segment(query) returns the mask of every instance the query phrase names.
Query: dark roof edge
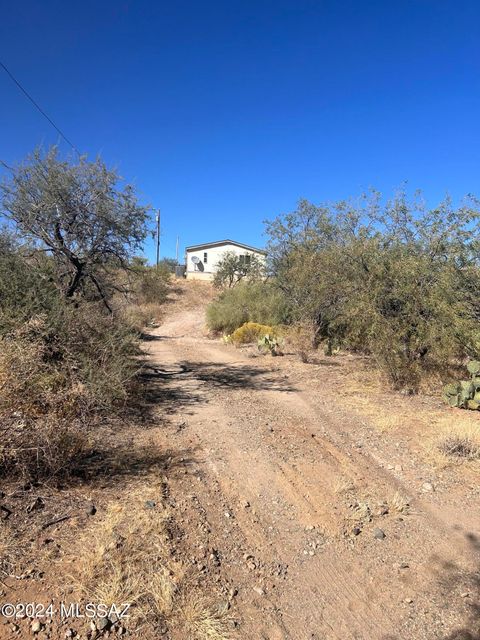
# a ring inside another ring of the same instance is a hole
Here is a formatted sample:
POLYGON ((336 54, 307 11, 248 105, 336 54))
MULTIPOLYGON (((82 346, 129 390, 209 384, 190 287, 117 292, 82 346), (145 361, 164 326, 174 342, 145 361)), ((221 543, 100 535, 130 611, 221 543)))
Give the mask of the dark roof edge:
POLYGON ((232 244, 240 247, 246 249, 260 253, 266 255, 267 253, 264 249, 260 249, 246 244, 228 239, 225 240, 205 243, 196 245, 192 245, 185 247, 185 251, 210 247, 220 246, 224 244, 232 244))

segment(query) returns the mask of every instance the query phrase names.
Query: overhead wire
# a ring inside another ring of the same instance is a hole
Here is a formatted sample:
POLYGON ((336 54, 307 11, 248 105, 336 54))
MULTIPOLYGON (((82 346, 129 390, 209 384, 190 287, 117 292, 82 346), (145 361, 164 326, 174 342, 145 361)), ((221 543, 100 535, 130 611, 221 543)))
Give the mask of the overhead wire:
POLYGON ((1 60, 0 62, 0 66, 17 86, 21 91, 34 106, 59 134, 63 139, 75 152, 80 158, 81 155, 78 149, 48 115, 42 108, 38 103, 22 85, 17 79, 5 65, 1 60))

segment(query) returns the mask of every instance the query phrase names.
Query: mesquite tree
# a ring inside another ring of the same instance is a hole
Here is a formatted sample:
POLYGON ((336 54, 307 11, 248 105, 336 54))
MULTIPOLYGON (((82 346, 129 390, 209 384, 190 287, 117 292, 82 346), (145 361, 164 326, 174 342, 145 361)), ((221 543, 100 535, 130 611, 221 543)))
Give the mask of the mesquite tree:
POLYGON ((444 373, 449 365, 480 356, 480 240, 480 203, 471 196, 455 207, 448 198, 430 210, 419 195, 411 200, 402 191, 387 202, 375 192, 359 200, 317 205, 302 200, 295 211, 267 223, 272 280, 291 304, 291 313, 297 321, 310 323, 316 330, 316 342, 325 341, 328 353, 335 345, 372 355, 394 386, 417 390, 423 373, 434 370, 444 373))
POLYGON ((214 279, 214 286, 218 288, 232 288, 243 280, 254 281, 258 281, 265 277, 265 268, 264 261, 255 254, 238 255, 230 251, 226 251, 217 264, 214 279))
POLYGON ((119 268, 126 268, 133 254, 140 249, 146 236, 147 208, 139 204, 133 186, 123 183, 117 172, 108 168, 99 157, 92 163, 83 158, 76 162, 61 159, 56 148, 52 147, 47 153, 37 150, 23 163, 15 167, 0 187, 0 214, 8 220, 26 244, 31 245, 33 255, 45 254, 50 257, 52 265, 52 277, 67 299, 82 296, 101 299, 108 308, 119 268))

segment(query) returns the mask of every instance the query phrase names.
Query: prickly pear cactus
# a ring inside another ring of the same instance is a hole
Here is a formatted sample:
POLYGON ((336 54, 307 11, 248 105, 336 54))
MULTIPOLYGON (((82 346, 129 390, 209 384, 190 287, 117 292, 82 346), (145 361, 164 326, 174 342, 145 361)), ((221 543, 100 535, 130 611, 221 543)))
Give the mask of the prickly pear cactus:
POLYGON ((454 382, 446 385, 443 390, 443 399, 449 406, 454 407, 472 410, 480 410, 480 361, 475 361, 468 362, 467 368, 471 376, 470 380, 454 382))
POLYGON ((467 365, 467 369, 472 376, 477 376, 480 372, 480 361, 476 360, 471 360, 467 365))
POLYGON ((269 351, 273 355, 279 355, 279 344, 278 340, 269 334, 267 334, 260 339, 259 338, 258 345, 259 349, 269 351))

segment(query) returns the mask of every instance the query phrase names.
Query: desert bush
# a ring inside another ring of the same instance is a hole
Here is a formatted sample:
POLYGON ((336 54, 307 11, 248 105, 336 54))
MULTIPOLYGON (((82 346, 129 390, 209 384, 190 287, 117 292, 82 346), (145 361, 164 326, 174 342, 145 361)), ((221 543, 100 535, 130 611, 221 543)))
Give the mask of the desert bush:
POLYGON ((167 264, 163 262, 157 267, 148 266, 143 258, 136 258, 132 261, 128 276, 128 282, 127 295, 118 295, 114 306, 120 319, 135 332, 140 333, 148 326, 153 326, 159 322, 163 314, 163 306, 167 300, 170 289, 171 273, 167 264))
POLYGON ((384 202, 376 192, 358 202, 342 202, 317 206, 302 200, 297 210, 267 224, 273 282, 291 303, 291 314, 294 321, 312 323, 315 329, 315 343, 325 340, 330 349, 335 345, 372 355, 392 386, 416 391, 424 374, 433 370, 444 371, 447 365, 478 354, 480 350, 480 332, 478 328, 480 304, 475 293, 480 287, 477 238, 480 227, 480 209, 476 200, 471 198, 456 208, 447 200, 434 209, 427 209, 421 199, 408 200, 404 193, 399 193, 390 202, 384 202))
POLYGON ((316 348, 316 335, 314 326, 310 323, 296 323, 284 331, 284 340, 285 346, 297 354, 302 362, 307 363, 310 359, 312 354, 316 348))
POLYGON ((13 332, 0 337, 0 412, 4 415, 10 410, 31 417, 53 413, 68 417, 100 409, 112 410, 127 399, 130 385, 138 366, 132 357, 139 352, 133 332, 109 317, 89 306, 81 309, 66 308, 59 317, 48 319, 44 317, 33 318, 13 332))
POLYGON ((134 270, 133 283, 130 294, 138 304, 163 304, 166 300, 168 295, 171 273, 166 265, 159 265, 159 267, 151 266, 143 266, 134 270))
POLYGON ((253 322, 247 322, 233 332, 231 335, 232 342, 237 345, 248 344, 256 342, 265 336, 273 333, 273 327, 253 322))
POLYGON ((123 408, 135 385, 135 376, 138 366, 133 356, 139 352, 135 335, 111 316, 101 312, 96 304, 78 308, 67 306, 59 314, 49 318, 45 316, 33 318, 13 331, 0 337, 0 430, 1 436, 0 473, 12 475, 53 476, 75 473, 81 454, 88 449, 92 429, 107 415, 110 419, 123 408))
POLYGON ((5 232, 0 232, 0 334, 7 332, 27 321, 35 315, 51 313, 62 304, 61 296, 50 278, 50 264, 48 259, 41 257, 41 269, 36 261, 29 260, 22 254, 27 252, 19 247, 13 238, 5 232))
POLYGON ((60 158, 57 147, 53 147, 44 152, 39 148, 21 164, 15 167, 0 184, 0 214, 38 254, 44 253, 51 261, 53 267, 49 275, 66 298, 82 297, 102 301, 109 309, 109 300, 116 288, 116 271, 124 268, 133 255, 140 249, 147 234, 147 220, 148 208, 139 204, 133 186, 124 183, 115 170, 109 169, 99 156, 93 163, 82 157, 76 162, 60 158))
POLYGON ((38 150, 23 164, 14 168, 0 186, 0 216, 8 220, 8 231, 0 233, 0 473, 32 475, 36 477, 67 475, 75 472, 76 464, 88 450, 93 430, 102 421, 118 416, 137 388, 136 376, 139 366, 138 332, 142 322, 152 315, 149 305, 157 306, 165 301, 169 275, 166 268, 154 270, 140 263, 139 273, 135 272, 133 255, 146 235, 147 208, 139 205, 133 187, 124 185, 115 171, 110 171, 99 158, 92 163, 83 158, 76 163, 60 159, 54 147, 45 154, 38 150), (128 322, 118 308, 116 295, 147 306, 134 321, 128 322))
POLYGON ((244 282, 221 293, 207 308, 207 323, 210 330, 214 332, 230 334, 247 322, 254 322, 271 326, 285 322, 288 317, 289 311, 288 304, 282 293, 270 283, 259 282, 255 283, 244 282))
POLYGON ((107 414, 110 420, 123 409, 137 387, 136 374, 139 369, 137 335, 144 321, 153 316, 153 310, 146 311, 135 327, 119 314, 108 313, 102 302, 81 301, 69 302, 48 277, 49 261, 34 261, 11 243, 0 256, 0 314, 0 432, 2 443, 0 473, 46 476, 74 473, 81 451, 88 447, 92 430, 107 414))

